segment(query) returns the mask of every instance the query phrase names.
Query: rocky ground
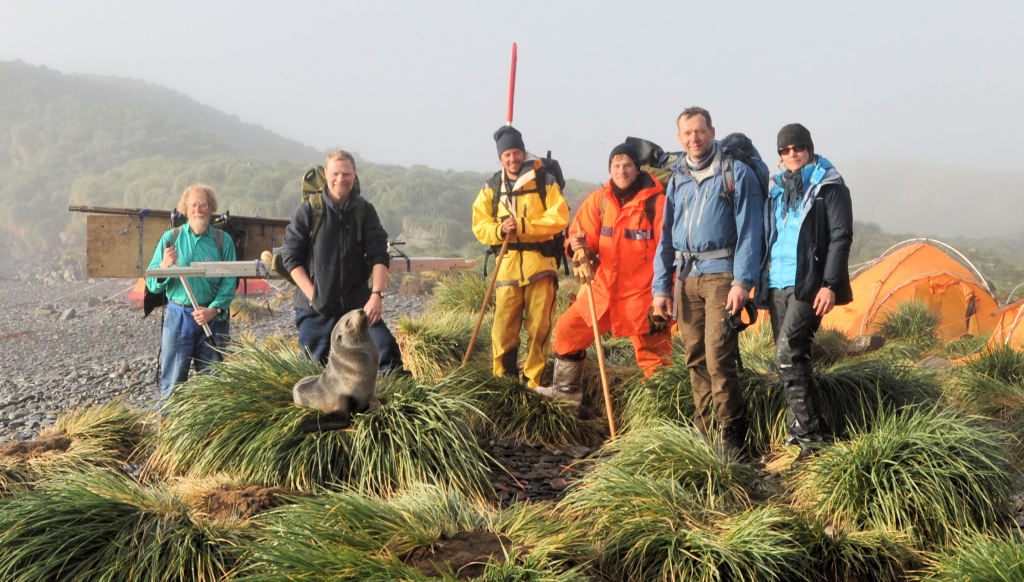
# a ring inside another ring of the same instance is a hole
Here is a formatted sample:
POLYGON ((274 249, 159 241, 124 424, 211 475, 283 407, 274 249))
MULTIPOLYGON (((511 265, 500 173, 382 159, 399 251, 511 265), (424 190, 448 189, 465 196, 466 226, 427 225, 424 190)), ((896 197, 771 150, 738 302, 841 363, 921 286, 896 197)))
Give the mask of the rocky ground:
MULTIPOLYGON (((120 398, 139 410, 151 410, 159 389, 157 354, 160 332, 160 310, 143 319, 141 308, 127 299, 135 280, 119 279, 84 279, 75 264, 63 264, 56 258, 43 258, 32 263, 0 265, 0 431, 0 442, 33 440, 41 429, 54 423, 58 415, 120 398)), ((578 447, 555 451, 492 441, 484 445, 510 472, 494 476, 500 501, 507 502, 557 497, 575 473, 566 466, 590 453, 592 449, 578 447)), ((272 299, 265 301, 271 314, 252 323, 232 321, 232 336, 266 337, 276 335, 294 336, 291 308, 272 299)), ((393 326, 403 314, 418 315, 429 298, 391 294, 385 303, 385 320, 393 326)), ((274 282, 283 289, 286 283, 274 282)))

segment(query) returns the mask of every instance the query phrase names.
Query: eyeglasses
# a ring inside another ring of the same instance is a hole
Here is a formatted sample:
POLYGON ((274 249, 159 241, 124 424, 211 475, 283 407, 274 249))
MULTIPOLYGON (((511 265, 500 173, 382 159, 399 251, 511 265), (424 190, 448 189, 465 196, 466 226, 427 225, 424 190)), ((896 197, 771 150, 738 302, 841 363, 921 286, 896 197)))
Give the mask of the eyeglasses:
POLYGON ((790 151, 796 154, 802 153, 807 150, 807 145, 792 145, 782 148, 778 149, 778 154, 781 156, 789 155, 790 151))

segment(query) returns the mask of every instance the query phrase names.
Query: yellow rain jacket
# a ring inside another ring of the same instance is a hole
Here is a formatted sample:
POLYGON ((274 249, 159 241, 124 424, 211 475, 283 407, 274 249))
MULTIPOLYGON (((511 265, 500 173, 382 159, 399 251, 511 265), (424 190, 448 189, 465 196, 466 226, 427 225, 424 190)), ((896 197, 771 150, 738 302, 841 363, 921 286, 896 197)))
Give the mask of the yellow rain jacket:
POLYGON ((543 196, 536 185, 536 173, 542 162, 537 159, 527 159, 510 195, 505 189, 505 175, 503 169, 480 190, 473 205, 473 232, 480 242, 487 245, 501 245, 503 241, 501 225, 512 209, 518 224, 518 231, 513 235, 509 245, 509 251, 503 259, 497 277, 496 287, 511 285, 523 286, 542 276, 557 277, 557 263, 555 257, 544 257, 539 249, 540 243, 549 241, 568 226, 569 208, 553 176, 546 175, 545 191, 543 196), (496 217, 492 215, 494 195, 500 196, 496 217), (495 182, 498 186, 499 193, 492 186, 495 182))

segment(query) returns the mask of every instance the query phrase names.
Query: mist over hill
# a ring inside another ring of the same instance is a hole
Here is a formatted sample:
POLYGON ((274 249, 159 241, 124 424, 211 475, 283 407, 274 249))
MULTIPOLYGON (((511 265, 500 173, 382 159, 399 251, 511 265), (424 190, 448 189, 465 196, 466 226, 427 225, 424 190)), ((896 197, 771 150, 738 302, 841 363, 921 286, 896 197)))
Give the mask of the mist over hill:
MULTIPOLYGON (((0 63, 0 85, 4 93, 0 111, 0 223, 0 244, 10 250, 83 249, 84 216, 66 211, 69 204, 170 209, 186 185, 201 180, 217 189, 222 207, 236 214, 287 217, 298 203, 300 178, 310 166, 321 163, 325 153, 204 105, 176 91, 137 80, 87 75, 71 75, 17 61, 0 63)), ((869 162, 846 162, 839 165, 851 188, 858 227, 854 247, 854 261, 869 259, 897 240, 915 235, 941 237, 974 254, 1004 284, 1024 279, 1015 250, 1024 245, 1024 233, 1011 203, 1023 173, 982 171, 956 167, 869 162)), ((357 157, 364 196, 376 205, 392 239, 409 241, 408 251, 477 257, 483 252, 470 231, 470 208, 475 194, 495 167, 479 172, 440 171, 423 166, 404 167, 375 164, 357 157)), ((597 184, 569 179, 565 195, 574 209, 597 184)))

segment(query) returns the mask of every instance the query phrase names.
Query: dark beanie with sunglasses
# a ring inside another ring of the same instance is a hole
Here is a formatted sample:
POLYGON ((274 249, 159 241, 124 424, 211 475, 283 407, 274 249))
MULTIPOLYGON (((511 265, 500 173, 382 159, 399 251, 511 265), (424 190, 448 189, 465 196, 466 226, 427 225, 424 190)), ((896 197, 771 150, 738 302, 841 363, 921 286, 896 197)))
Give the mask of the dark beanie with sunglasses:
POLYGON ((809 130, 799 123, 792 123, 786 125, 779 131, 777 139, 777 148, 780 150, 791 145, 802 145, 807 147, 812 155, 814 152, 814 145, 809 130))

